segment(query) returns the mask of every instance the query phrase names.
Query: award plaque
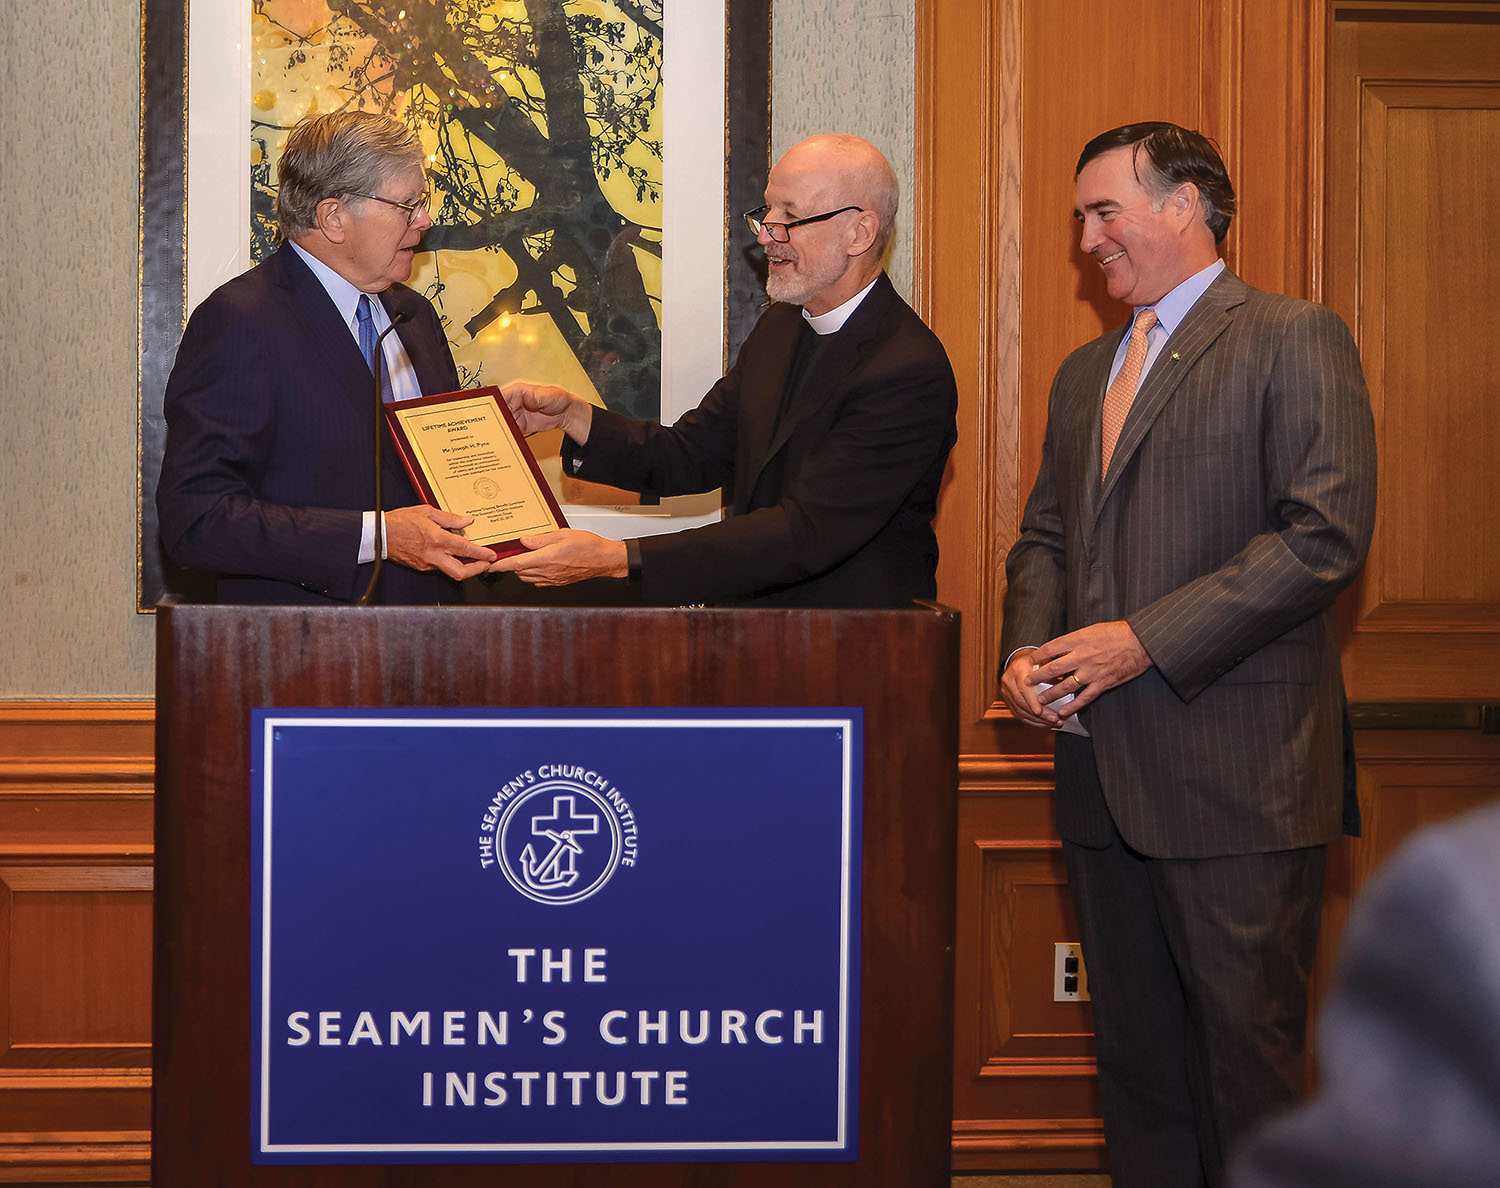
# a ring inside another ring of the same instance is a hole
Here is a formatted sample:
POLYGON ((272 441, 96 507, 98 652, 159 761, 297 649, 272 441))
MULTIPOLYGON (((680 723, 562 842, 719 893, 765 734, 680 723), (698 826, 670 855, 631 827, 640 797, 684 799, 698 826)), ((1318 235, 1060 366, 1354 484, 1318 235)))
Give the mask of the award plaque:
POLYGON ((489 386, 384 404, 387 424, 413 485, 427 504, 475 518, 463 533, 468 540, 491 549, 502 557, 525 551, 518 538, 567 527, 566 520, 497 387, 489 386))

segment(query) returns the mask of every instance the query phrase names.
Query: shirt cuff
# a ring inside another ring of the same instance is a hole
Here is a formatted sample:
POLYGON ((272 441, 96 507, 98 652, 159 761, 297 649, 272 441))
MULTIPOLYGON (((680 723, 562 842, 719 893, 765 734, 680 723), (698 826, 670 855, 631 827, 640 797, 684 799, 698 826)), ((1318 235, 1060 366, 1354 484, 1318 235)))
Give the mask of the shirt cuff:
MULTIPOLYGON (((357 563, 362 565, 373 562, 375 558, 374 542, 375 526, 374 510, 363 512, 362 530, 357 563)), ((386 523, 382 512, 382 558, 389 556, 386 544, 388 539, 385 535, 386 523)))

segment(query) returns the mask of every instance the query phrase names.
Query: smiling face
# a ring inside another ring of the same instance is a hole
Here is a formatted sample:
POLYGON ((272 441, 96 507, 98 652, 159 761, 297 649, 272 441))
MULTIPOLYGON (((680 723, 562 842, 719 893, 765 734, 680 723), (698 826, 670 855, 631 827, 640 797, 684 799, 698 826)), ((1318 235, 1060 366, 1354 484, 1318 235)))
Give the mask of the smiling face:
MULTIPOLYGON (((1136 177, 1138 145, 1112 149, 1089 161, 1078 174, 1074 215, 1081 227, 1081 248, 1103 268, 1110 296, 1135 306, 1152 305, 1216 257, 1212 234, 1204 223, 1195 188, 1189 183, 1156 200, 1136 177)), ((1144 158, 1138 164, 1143 172, 1152 168, 1144 158)))
POLYGON ((878 217, 870 208, 872 201, 866 194, 863 173, 869 166, 863 157, 876 151, 859 141, 868 154, 822 136, 794 145, 771 170, 765 192, 765 221, 788 223, 853 205, 867 209, 846 211, 830 219, 789 229, 789 243, 776 242, 763 230, 758 237, 768 262, 767 293, 773 300, 802 305, 813 316, 836 308, 860 291, 879 272, 878 217))
POLYGON ((420 201, 424 195, 426 180, 422 169, 410 169, 391 175, 373 193, 390 203, 354 197, 339 201, 344 213, 345 237, 336 270, 358 288, 367 293, 380 292, 393 284, 406 281, 411 274, 415 249, 433 221, 424 206, 409 223, 407 211, 389 202, 411 203, 420 201))

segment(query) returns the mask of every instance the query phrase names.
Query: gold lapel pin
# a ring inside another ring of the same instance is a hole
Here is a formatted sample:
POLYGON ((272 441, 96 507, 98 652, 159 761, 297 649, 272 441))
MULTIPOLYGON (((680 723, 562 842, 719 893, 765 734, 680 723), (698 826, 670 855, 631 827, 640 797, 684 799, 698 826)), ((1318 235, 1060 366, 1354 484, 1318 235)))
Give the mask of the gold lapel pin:
POLYGON ((1173 361, 1180 361, 1181 356, 1179 352, 1175 351, 1171 353, 1170 358, 1173 361))

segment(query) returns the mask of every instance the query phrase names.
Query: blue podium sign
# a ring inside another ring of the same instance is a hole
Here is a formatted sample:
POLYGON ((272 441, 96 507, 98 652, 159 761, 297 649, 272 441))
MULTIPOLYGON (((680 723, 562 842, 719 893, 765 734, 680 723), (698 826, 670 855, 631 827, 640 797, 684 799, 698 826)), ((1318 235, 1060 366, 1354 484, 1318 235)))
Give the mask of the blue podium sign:
POLYGON ((254 710, 252 723, 253 1161, 259 1163, 389 1163, 797 1159, 855 1160, 857 1153, 861 709, 781 709, 472 711, 254 710))

